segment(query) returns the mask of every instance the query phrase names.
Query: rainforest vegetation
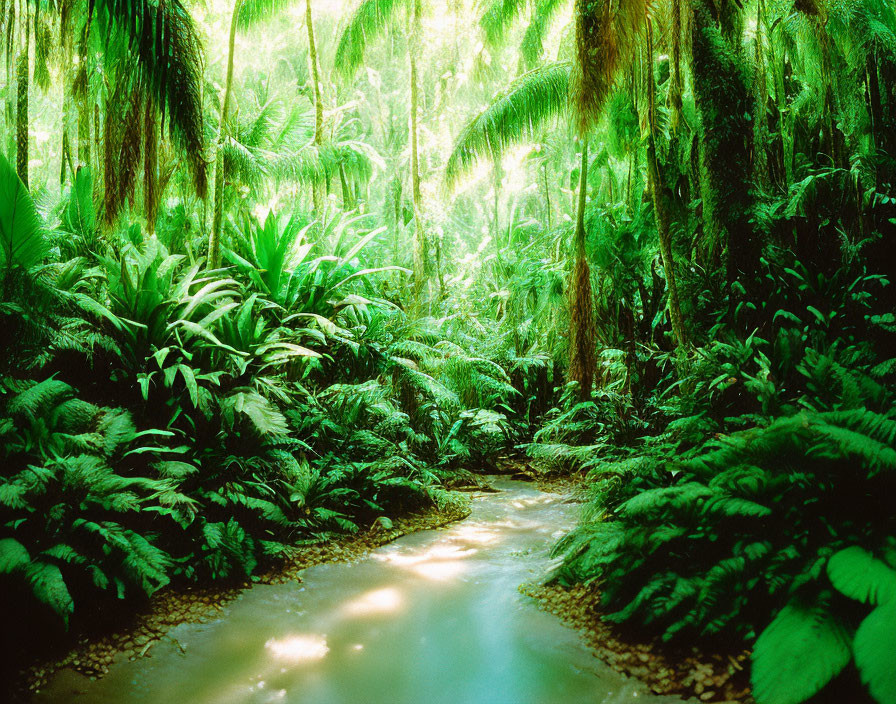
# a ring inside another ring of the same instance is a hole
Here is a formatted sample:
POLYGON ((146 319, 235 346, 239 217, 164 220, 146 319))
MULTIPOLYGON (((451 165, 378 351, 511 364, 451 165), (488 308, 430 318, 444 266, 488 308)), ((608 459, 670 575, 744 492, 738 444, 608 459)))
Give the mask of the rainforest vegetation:
POLYGON ((853 701, 896 702, 896 9, 882 0, 0 0, 0 140, 0 578, 7 650, 29 635, 65 633, 112 606, 129 608, 168 586, 248 578, 303 546, 367 529, 380 517, 463 502, 451 488, 514 457, 537 473, 583 476, 589 490, 580 525, 556 545, 558 583, 599 588, 606 618, 690 646, 752 649, 752 694, 760 704, 797 704, 838 686, 853 701))

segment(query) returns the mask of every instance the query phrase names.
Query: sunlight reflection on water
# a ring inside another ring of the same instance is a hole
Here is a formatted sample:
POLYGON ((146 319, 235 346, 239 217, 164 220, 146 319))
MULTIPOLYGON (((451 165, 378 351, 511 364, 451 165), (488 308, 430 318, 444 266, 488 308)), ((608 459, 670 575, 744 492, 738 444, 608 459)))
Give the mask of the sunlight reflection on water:
POLYGON ((396 588, 384 588, 366 592, 356 599, 349 602, 345 607, 345 612, 350 615, 359 616, 387 613, 396 611, 402 604, 403 600, 401 593, 396 588))
POLYGON ((293 662, 314 661, 322 659, 328 654, 329 650, 325 636, 313 635, 296 635, 278 639, 271 638, 265 643, 265 647, 275 658, 293 662))

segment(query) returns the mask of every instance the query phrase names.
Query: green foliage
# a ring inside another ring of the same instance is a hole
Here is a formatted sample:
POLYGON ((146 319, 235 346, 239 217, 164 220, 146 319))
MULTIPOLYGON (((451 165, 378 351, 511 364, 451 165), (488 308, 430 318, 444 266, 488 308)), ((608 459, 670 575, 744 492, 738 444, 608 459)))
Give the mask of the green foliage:
POLYGON ((511 145, 532 137, 534 132, 542 123, 564 112, 568 106, 567 94, 571 65, 565 62, 557 62, 536 68, 524 74, 511 83, 507 88, 493 98, 489 105, 467 124, 461 132, 446 165, 446 177, 450 185, 454 184, 464 172, 472 168, 478 160, 483 158, 496 159, 511 145))
MULTIPOLYGON (((678 13, 640 3, 489 0, 465 17, 466 5, 360 0, 339 17, 310 3, 285 16, 286 0, 246 0, 235 6, 189 9, 176 0, 42 3, 32 21, 34 89, 26 96, 26 59, 5 122, 23 179, 0 157, 0 598, 22 608, 24 629, 41 622, 80 624, 110 599, 141 599, 173 581, 243 578, 297 549, 425 505, 463 513, 465 500, 446 488, 524 451, 534 471, 586 474, 590 494, 581 525, 561 542, 560 579, 598 584, 610 616, 707 649, 755 642, 754 691, 759 701, 799 701, 860 680, 876 701, 893 702, 893 496, 896 269, 896 11, 880 0, 684 4, 678 13), (234 21, 240 33, 225 124, 218 124, 227 61, 203 48, 234 21), (578 358, 595 359, 593 391, 570 382, 570 323, 578 358), (207 141, 220 134, 217 193, 206 193, 207 141), (227 266, 204 269, 210 217, 227 266), (565 117, 571 104, 588 131, 589 159, 565 117)), ((27 18, 19 10, 0 13, 10 66, 27 18)))
POLYGON ((822 603, 808 608, 790 604, 782 609, 756 642, 753 658, 753 690, 758 703, 797 704, 815 695, 850 662, 850 646, 847 632, 822 603))
POLYGON ((0 267, 3 271, 3 284, 6 284, 11 269, 17 266, 29 270, 42 262, 47 250, 45 233, 30 195, 13 168, 2 154, 0 154, 0 267))
POLYGON ((361 0, 349 18, 347 24, 340 37, 336 48, 335 67, 346 77, 352 77, 362 65, 369 44, 387 29, 394 16, 405 3, 400 0, 361 0))

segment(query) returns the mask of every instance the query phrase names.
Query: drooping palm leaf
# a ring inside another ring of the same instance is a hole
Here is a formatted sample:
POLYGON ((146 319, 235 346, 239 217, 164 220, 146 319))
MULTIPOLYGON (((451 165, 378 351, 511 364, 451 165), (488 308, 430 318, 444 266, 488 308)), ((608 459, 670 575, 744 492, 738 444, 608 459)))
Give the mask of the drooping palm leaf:
POLYGON ((527 66, 532 67, 538 62, 544 50, 543 44, 552 21, 557 13, 570 0, 540 0, 535 6, 522 40, 520 48, 523 59, 527 66))
POLYGON ((239 29, 246 29, 251 27, 257 23, 273 16, 281 12, 290 6, 296 0, 242 0, 237 21, 239 29))
POLYGON ((204 198, 207 190, 206 162, 204 158, 203 115, 201 96, 203 68, 201 46, 195 24, 189 13, 178 0, 147 0, 143 3, 132 0, 94 0, 93 15, 99 22, 99 31, 94 33, 103 39, 106 58, 112 60, 123 75, 135 69, 135 85, 152 97, 167 120, 169 132, 189 163, 197 193, 204 198))
POLYGON ((446 166, 446 180, 451 185, 480 158, 493 158, 502 153, 508 146, 532 136, 534 131, 546 120, 562 113, 568 106, 568 90, 571 64, 567 62, 556 62, 531 70, 514 81, 501 93, 462 130, 446 166))
POLYGON ((647 15, 647 0, 626 0, 620 3, 615 3, 608 0, 576 0, 575 18, 576 22, 576 61, 570 87, 580 133, 584 134, 598 117, 613 87, 617 73, 624 61, 630 60, 647 15))
POLYGON ((526 0, 492 0, 480 19, 480 23, 487 43, 492 46, 500 44, 509 28, 518 18, 525 8, 527 4, 526 0))
POLYGON ((405 5, 406 0, 363 0, 351 15, 338 43, 335 58, 335 66, 347 78, 353 76, 363 62, 363 58, 369 43, 373 41, 384 31, 399 8, 405 5))

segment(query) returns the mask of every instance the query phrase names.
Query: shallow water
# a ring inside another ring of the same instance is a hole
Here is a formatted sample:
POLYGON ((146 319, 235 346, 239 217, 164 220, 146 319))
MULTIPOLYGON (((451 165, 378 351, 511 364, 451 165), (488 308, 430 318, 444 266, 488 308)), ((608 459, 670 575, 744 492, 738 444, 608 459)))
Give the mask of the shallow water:
POLYGON ((575 522, 576 506, 517 481, 497 479, 493 483, 500 493, 477 496, 470 517, 445 529, 411 534, 379 549, 359 563, 318 565, 302 572, 302 582, 254 586, 228 605, 212 622, 179 625, 137 661, 116 663, 105 678, 93 682, 68 669, 58 674, 32 702, 39 704, 50 702, 212 704, 557 704, 681 701, 675 698, 651 696, 641 684, 623 677, 595 659, 576 633, 516 591, 519 584, 539 578, 550 565, 548 550, 553 541, 575 522))

